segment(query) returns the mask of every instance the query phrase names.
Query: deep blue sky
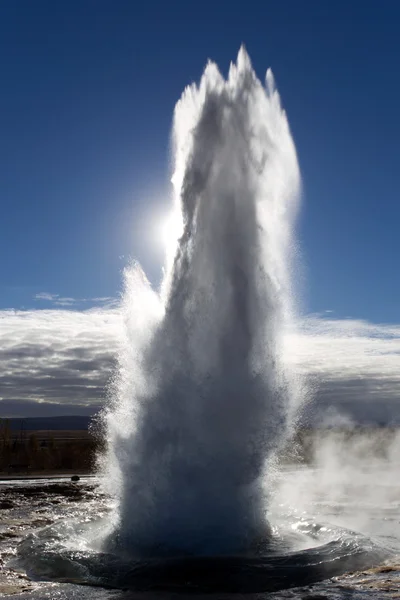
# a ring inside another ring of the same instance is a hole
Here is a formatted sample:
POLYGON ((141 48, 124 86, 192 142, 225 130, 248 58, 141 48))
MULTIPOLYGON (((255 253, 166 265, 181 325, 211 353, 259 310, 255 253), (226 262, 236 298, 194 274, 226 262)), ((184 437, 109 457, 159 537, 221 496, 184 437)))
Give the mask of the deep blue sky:
POLYGON ((152 279, 157 281, 162 256, 152 219, 166 207, 168 193, 169 135, 173 108, 185 85, 199 78, 208 57, 214 59, 225 74, 241 43, 245 42, 259 77, 272 66, 298 149, 304 184, 304 201, 299 230, 305 265, 307 311, 334 310, 336 316, 360 317, 376 321, 399 321, 400 278, 398 274, 400 206, 399 197, 400 179, 400 2, 329 1, 187 2, 142 2, 130 0, 70 0, 66 2, 17 0, 0 3, 0 205, 0 307, 46 306, 32 298, 41 291, 80 298, 116 295, 121 285, 121 270, 130 256, 139 258, 152 279))

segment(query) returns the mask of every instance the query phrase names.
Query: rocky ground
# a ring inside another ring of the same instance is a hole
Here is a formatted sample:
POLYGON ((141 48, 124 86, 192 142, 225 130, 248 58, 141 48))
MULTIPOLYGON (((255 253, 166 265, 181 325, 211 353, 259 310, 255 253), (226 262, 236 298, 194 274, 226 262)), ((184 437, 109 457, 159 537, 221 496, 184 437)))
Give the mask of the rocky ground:
POLYGON ((101 500, 101 495, 94 483, 65 481, 55 483, 47 482, 40 485, 9 485, 3 483, 0 489, 0 596, 32 591, 42 585, 32 581, 23 573, 19 573, 8 564, 15 555, 17 546, 23 537, 33 530, 45 527, 64 517, 67 509, 69 514, 75 510, 81 505, 101 500))
MULTIPOLYGON (((48 584, 33 581, 24 573, 19 572, 8 564, 16 554, 16 548, 20 540, 28 533, 51 524, 66 516, 78 515, 89 510, 93 504, 98 508, 105 500, 94 483, 89 480, 76 483, 68 481, 51 483, 51 481, 38 485, 8 485, 3 483, 0 489, 0 596, 6 598, 88 598, 86 587, 58 584, 48 584), (73 588, 82 588, 82 592, 73 588)), ((400 599, 400 563, 384 564, 376 568, 349 574, 302 589, 294 589, 268 595, 260 594, 256 598, 310 600, 370 600, 400 599)), ((138 595, 127 592, 113 592, 104 590, 104 594, 98 590, 98 594, 90 597, 106 598, 138 598, 138 595)))
POLYGON ((317 584, 306 589, 293 589, 271 596, 270 598, 293 600, 373 600, 400 599, 400 564, 392 564, 390 565, 383 565, 376 568, 366 570, 361 572, 351 573, 317 584))

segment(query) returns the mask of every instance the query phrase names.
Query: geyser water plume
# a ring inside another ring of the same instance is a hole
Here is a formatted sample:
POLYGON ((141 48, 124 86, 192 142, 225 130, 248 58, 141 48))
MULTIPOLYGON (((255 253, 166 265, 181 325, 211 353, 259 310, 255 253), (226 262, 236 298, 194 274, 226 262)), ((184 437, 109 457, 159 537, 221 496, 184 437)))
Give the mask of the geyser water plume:
POLYGON ((161 295, 154 293, 137 264, 127 270, 124 296, 125 336, 109 407, 105 414, 108 434, 107 481, 117 500, 114 528, 107 545, 135 554, 213 554, 245 552, 268 532, 262 478, 265 464, 285 434, 290 407, 297 392, 283 354, 283 334, 292 318, 291 269, 293 257, 293 228, 299 197, 300 178, 295 148, 270 70, 267 74, 265 88, 257 78, 244 47, 225 81, 214 63, 208 63, 199 85, 187 87, 176 107, 173 128, 174 170, 173 181, 176 218, 182 222, 182 235, 169 255, 161 295))

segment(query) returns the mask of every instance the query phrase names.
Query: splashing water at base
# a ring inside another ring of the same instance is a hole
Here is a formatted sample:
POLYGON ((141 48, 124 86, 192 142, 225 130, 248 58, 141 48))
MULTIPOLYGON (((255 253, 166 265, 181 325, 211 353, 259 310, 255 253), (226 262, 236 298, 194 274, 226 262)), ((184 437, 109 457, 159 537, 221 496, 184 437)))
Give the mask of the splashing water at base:
POLYGON ((176 107, 173 126, 175 211, 182 224, 182 235, 174 249, 169 252, 167 270, 162 288, 162 300, 152 291, 136 265, 127 273, 125 294, 126 338, 111 406, 106 415, 109 438, 109 458, 107 478, 118 498, 118 519, 112 543, 117 547, 144 552, 171 552, 197 554, 230 553, 245 549, 266 534, 265 501, 260 480, 266 460, 285 434, 288 411, 294 389, 282 355, 282 333, 291 315, 290 269, 293 246, 292 231, 299 195, 299 172, 294 145, 271 73, 267 72, 267 87, 263 87, 257 78, 243 47, 225 81, 214 64, 209 62, 199 86, 188 87, 176 107))

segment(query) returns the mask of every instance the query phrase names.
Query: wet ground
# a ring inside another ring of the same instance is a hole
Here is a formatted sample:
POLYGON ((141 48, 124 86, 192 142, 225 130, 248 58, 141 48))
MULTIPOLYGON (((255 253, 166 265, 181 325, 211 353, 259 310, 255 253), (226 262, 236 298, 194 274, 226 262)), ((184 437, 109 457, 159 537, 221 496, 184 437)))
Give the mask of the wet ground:
MULTIPOLYGON (((90 515, 105 516, 110 509, 110 500, 100 492, 95 479, 84 476, 78 483, 72 483, 69 477, 43 480, 24 480, 0 481, 0 596, 6 598, 33 600, 79 600, 134 599, 159 598, 165 600, 183 596, 178 594, 138 593, 122 590, 111 590, 71 584, 42 582, 32 580, 25 572, 20 572, 13 564, 19 542, 28 534, 64 519, 88 520, 90 515)), ((374 568, 337 577, 311 586, 272 593, 262 593, 245 596, 246 598, 319 600, 364 600, 375 599, 380 600, 400 598, 400 560, 393 559, 374 568)), ((396 539, 400 539, 400 494, 385 494, 386 505, 371 505, 367 511, 364 505, 364 533, 371 531, 391 540, 392 548, 396 539)), ((347 526, 354 510, 360 511, 360 504, 355 503, 350 491, 346 488, 347 500, 335 497, 335 503, 327 507, 324 497, 308 499, 314 510, 322 510, 333 520, 347 526)), ((213 598, 232 598, 229 594, 213 594, 213 598)), ((393 480, 393 485, 398 490, 400 482, 393 480)), ((296 487, 301 489, 301 481, 296 481, 296 487)), ((204 596, 196 595, 198 599, 204 596)))
POLYGON ((75 517, 84 519, 87 511, 99 513, 106 509, 107 503, 106 498, 98 491, 98 487, 92 477, 82 477, 79 482, 74 483, 69 478, 29 479, 16 478, 9 480, 0 481, 0 595, 12 595, 15 599, 15 594, 27 593, 31 594, 35 590, 42 589, 43 585, 34 582, 24 573, 17 572, 11 565, 12 560, 15 556, 18 544, 27 534, 52 524, 61 519, 75 517))

